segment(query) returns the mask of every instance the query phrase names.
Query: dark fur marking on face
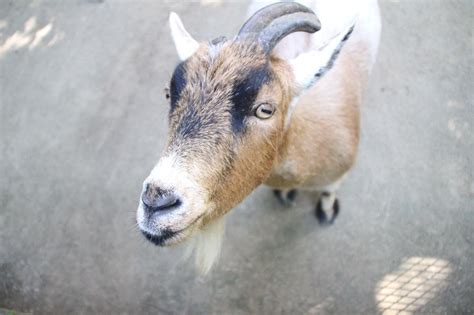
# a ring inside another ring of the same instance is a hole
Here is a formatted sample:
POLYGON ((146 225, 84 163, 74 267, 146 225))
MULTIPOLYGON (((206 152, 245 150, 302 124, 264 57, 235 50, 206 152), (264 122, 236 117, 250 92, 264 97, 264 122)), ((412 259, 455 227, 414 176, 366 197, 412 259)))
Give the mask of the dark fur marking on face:
POLYGON ((182 91, 187 83, 185 78, 186 66, 185 62, 180 62, 182 63, 178 64, 174 71, 171 79, 169 91, 170 99, 170 106, 171 104, 170 113, 171 111, 172 113, 176 106, 176 104, 180 96, 182 91))
POLYGON ((178 127, 176 132, 180 137, 182 139, 187 139, 192 138, 199 137, 199 133, 205 125, 210 125, 214 122, 211 117, 207 117, 203 116, 201 112, 196 108, 196 104, 189 104, 186 109, 182 116, 178 127))
POLYGON ((244 129, 244 120, 247 115, 250 114, 251 109, 254 102, 262 85, 268 83, 271 78, 269 69, 267 65, 264 65, 250 70, 243 79, 239 80, 234 83, 231 98, 232 105, 231 110, 232 122, 232 126, 234 133, 241 133, 244 129))

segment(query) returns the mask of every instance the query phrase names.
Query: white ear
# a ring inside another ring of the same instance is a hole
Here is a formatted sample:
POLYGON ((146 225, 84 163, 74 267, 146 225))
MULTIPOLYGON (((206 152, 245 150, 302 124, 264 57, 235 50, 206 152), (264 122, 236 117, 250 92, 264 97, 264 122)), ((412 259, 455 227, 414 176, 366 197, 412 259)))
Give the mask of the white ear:
POLYGON ((193 39, 189 33, 185 29, 179 17, 175 12, 171 12, 169 18, 169 25, 171 30, 171 34, 179 57, 183 61, 190 57, 197 50, 199 45, 197 41, 193 39))
POLYGON ((301 54, 289 61, 293 71, 296 82, 298 93, 310 87, 322 77, 325 73, 331 69, 341 50, 344 44, 348 40, 353 30, 354 24, 345 31, 338 34, 330 40, 318 50, 314 50, 301 54))

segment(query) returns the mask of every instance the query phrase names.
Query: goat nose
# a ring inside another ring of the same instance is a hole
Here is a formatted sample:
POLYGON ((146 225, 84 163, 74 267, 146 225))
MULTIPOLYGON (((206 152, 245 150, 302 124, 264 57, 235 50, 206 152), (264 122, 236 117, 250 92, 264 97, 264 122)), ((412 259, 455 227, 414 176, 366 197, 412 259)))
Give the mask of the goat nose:
POLYGON ((150 213, 154 213, 159 211, 170 210, 179 206, 181 202, 178 196, 172 191, 167 190, 163 190, 148 183, 141 197, 145 210, 150 213))

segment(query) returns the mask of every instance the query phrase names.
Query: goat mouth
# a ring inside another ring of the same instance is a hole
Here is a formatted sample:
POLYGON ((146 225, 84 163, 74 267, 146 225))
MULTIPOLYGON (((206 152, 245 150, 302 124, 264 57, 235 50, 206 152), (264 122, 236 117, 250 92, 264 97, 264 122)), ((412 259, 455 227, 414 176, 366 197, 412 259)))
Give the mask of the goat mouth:
POLYGON ((165 242, 168 240, 173 238, 181 232, 183 231, 162 230, 160 234, 161 235, 155 235, 145 231, 141 230, 142 234, 146 237, 145 238, 154 244, 158 246, 165 246, 165 242))
POLYGON ((161 247, 169 245, 174 243, 178 243, 184 239, 180 236, 186 231, 193 227, 198 220, 202 218, 204 214, 199 216, 185 228, 175 231, 170 229, 166 229, 160 230, 160 235, 153 234, 140 228, 141 233, 145 236, 145 238, 154 244, 161 247))

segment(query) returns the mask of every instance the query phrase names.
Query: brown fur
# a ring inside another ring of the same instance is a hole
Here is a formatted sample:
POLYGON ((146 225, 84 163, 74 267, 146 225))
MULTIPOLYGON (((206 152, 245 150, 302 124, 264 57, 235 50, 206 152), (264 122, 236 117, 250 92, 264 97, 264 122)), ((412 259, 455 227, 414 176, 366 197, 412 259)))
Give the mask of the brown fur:
POLYGON ((203 218, 202 224, 222 215, 238 203, 269 176, 284 138, 283 130, 286 112, 291 98, 292 89, 290 68, 281 60, 273 57, 269 64, 272 74, 272 80, 268 85, 264 85, 259 92, 255 105, 263 102, 275 104, 277 109, 272 118, 262 121, 255 117, 248 117, 246 132, 236 136, 233 134, 230 122, 230 96, 234 82, 243 75, 242 69, 256 68, 267 62, 267 57, 255 46, 247 44, 232 44, 224 44, 216 57, 209 56, 209 45, 203 45, 186 63, 186 79, 188 83, 182 93, 176 109, 170 116, 170 131, 167 152, 178 152, 181 162, 198 182, 205 192, 202 197, 206 196, 213 209, 203 218), (177 131, 189 106, 198 104, 196 113, 206 125, 199 130, 199 134, 182 140, 177 131))
POLYGON ((359 138, 359 111, 363 87, 364 77, 359 77, 364 74, 360 65, 356 65, 344 49, 333 69, 320 81, 300 98, 284 136, 284 140, 279 150, 278 158, 268 179, 265 184, 282 189, 299 187, 312 189, 321 188, 334 182, 349 170, 355 162, 359 138))

